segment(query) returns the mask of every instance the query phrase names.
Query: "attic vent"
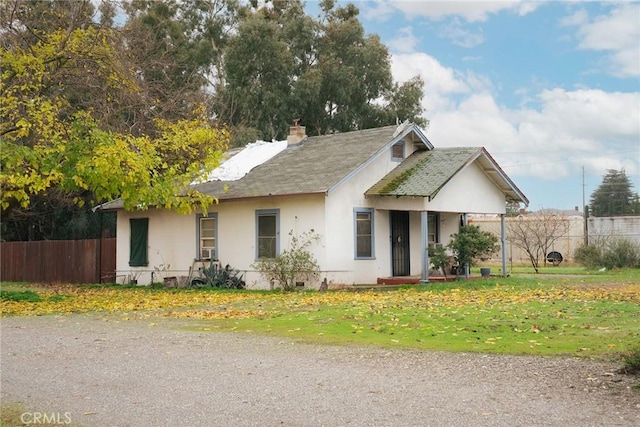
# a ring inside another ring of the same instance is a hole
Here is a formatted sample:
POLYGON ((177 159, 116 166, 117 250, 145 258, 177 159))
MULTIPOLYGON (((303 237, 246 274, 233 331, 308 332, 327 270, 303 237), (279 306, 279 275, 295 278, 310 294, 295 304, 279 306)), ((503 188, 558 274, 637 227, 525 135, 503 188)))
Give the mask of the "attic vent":
POLYGON ((289 146, 297 144, 306 138, 306 134, 305 127, 299 125, 299 119, 296 119, 293 126, 290 126, 290 133, 287 138, 287 142, 289 146))
POLYGON ((391 148, 392 152, 391 156, 393 160, 400 160, 404 159, 404 142, 401 141, 396 143, 391 148))

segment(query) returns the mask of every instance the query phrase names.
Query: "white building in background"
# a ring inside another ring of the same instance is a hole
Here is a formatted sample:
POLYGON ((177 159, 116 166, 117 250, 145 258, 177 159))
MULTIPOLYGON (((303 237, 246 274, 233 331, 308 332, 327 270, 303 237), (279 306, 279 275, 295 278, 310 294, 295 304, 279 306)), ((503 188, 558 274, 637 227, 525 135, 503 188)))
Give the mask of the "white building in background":
POLYGON ((615 217, 592 217, 588 218, 588 227, 589 241, 593 242, 599 239, 624 238, 636 243, 640 245, 640 216, 617 216, 615 217))
MULTIPOLYGON (((566 222, 566 227, 561 228, 567 232, 562 232, 549 250, 561 253, 564 261, 572 262, 577 248, 585 243, 585 225, 583 213, 576 206, 574 210, 545 209, 540 211, 526 213, 523 208, 520 215, 532 221, 541 220, 550 214, 556 215, 566 222)), ((587 223, 587 230, 589 241, 593 243, 599 240, 622 238, 640 244, 640 216, 620 216, 616 217, 589 217, 587 223)), ((469 218, 469 223, 478 226, 482 229, 500 236, 500 218, 495 216, 491 217, 483 216, 469 218)), ((507 230, 506 243, 506 251, 508 259, 515 263, 523 263, 528 264, 530 260, 526 252, 517 246, 512 244, 507 230)), ((514 221, 517 217, 506 217, 507 228, 510 221, 514 221)), ((497 257, 494 261, 498 261, 497 257)))

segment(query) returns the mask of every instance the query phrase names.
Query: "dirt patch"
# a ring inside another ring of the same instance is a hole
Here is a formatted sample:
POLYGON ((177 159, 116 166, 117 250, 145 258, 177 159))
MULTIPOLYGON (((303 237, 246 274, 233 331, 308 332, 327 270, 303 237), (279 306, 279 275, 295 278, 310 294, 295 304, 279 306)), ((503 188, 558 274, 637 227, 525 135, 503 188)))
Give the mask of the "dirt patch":
POLYGON ((48 411, 69 412, 73 422, 86 426, 200 426, 223 425, 246 426, 409 426, 418 425, 447 426, 529 426, 640 425, 640 395, 632 389, 640 380, 617 373, 619 366, 613 363, 566 358, 550 358, 384 349, 353 346, 324 346, 301 344, 288 339, 241 333, 223 333, 186 330, 194 322, 182 319, 138 320, 123 321, 116 316, 78 315, 64 317, 2 318, 1 379, 3 402, 14 402, 48 411))

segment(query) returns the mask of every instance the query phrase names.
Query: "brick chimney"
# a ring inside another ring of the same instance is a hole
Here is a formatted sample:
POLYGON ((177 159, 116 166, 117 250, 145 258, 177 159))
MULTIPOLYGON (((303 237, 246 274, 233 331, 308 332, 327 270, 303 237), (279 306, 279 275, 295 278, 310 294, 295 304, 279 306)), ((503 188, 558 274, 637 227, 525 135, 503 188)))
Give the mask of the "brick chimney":
POLYGON ((305 126, 299 126, 299 119, 294 119, 294 125, 290 127, 290 132, 287 138, 288 146, 296 145, 306 138, 305 126))

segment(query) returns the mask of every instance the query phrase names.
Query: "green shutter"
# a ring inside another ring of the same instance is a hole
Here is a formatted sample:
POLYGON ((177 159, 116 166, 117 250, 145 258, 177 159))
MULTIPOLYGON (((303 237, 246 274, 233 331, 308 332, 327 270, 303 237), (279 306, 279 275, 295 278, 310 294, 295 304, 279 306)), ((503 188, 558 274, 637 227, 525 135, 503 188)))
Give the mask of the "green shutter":
POLYGON ((148 218, 140 218, 138 219, 130 219, 130 258, 129 265, 133 267, 140 266, 147 266, 148 264, 147 248, 148 244, 148 218))

